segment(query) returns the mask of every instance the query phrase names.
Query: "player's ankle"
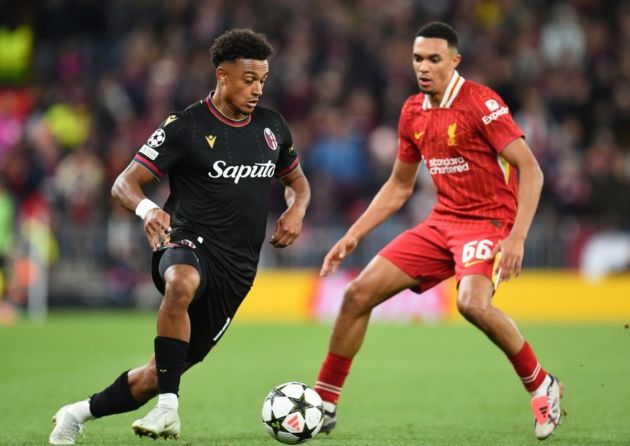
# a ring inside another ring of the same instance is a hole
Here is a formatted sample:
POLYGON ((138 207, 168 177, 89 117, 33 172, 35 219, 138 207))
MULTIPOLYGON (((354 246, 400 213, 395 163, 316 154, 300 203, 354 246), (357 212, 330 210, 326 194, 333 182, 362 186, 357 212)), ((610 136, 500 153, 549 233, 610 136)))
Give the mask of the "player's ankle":
POLYGON ((89 400, 84 400, 71 404, 68 409, 71 414, 81 423, 91 420, 95 418, 93 414, 91 413, 89 400))
POLYGON ((535 390, 530 392, 531 397, 535 397, 547 394, 547 390, 552 381, 551 377, 548 373, 541 383, 535 390))
POLYGON ((334 413, 336 410, 336 408, 337 404, 329 401, 323 401, 323 406, 325 411, 330 413, 334 413))
POLYGON ((158 399, 157 406, 162 407, 168 408, 172 409, 176 411, 178 410, 178 396, 173 393, 160 393, 158 399))

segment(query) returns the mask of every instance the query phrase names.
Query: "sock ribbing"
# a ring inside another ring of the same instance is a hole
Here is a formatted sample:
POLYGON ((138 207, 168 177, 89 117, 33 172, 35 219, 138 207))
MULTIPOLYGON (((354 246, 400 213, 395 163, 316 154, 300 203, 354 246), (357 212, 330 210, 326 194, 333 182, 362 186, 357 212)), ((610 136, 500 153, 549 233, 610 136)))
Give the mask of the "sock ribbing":
POLYGON ((341 391, 350 369, 352 363, 352 359, 337 355, 329 352, 323 363, 319 373, 315 388, 324 401, 337 404, 340 396, 341 391))
POLYGON ((526 341, 520 351, 512 357, 508 358, 512 364, 515 370, 525 387, 529 392, 533 392, 540 386, 547 375, 547 372, 542 367, 528 343, 526 341))

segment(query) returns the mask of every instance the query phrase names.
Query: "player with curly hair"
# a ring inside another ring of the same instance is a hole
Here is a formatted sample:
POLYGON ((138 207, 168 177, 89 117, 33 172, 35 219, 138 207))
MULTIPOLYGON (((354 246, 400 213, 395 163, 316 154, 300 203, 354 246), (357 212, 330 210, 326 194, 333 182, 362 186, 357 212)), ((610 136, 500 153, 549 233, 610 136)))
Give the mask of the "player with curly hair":
POLYGON ((186 370, 203 360, 225 332, 252 285, 257 269, 260 250, 265 237, 270 193, 273 180, 278 178, 284 186, 287 209, 278 220, 270 242, 276 248, 288 247, 298 238, 310 196, 310 188, 299 164, 287 123, 280 114, 257 105, 269 72, 268 60, 273 50, 264 36, 247 29, 235 29, 218 36, 211 49, 212 60, 216 68, 217 86, 210 94, 182 111, 170 114, 137 152, 129 166, 116 178, 111 194, 120 204, 143 220, 147 240, 153 252, 152 269, 154 283, 163 296, 158 315, 153 357, 144 365, 121 374, 109 387, 85 400, 64 406, 54 415, 55 427, 49 438, 51 445, 74 444, 76 435, 87 420, 135 410, 157 395, 157 405, 144 417, 133 422, 132 427, 137 435, 155 438, 177 438, 180 434, 180 421, 178 413, 180 377, 186 370), (163 208, 145 197, 142 187, 153 181, 161 179, 168 173, 170 194, 163 208))

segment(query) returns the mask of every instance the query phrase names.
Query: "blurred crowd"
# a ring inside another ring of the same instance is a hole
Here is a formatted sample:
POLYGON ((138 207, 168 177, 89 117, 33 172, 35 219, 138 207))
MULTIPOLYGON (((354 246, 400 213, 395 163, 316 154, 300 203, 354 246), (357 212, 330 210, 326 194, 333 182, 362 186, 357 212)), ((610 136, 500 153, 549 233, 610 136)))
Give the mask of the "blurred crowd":
MULTIPOLYGON (((66 293, 102 295, 115 303, 126 304, 145 284, 149 254, 138 220, 112 204, 109 194, 111 183, 170 110, 181 109, 208 94, 215 82, 208 50, 214 38, 231 27, 249 27, 268 36, 275 50, 262 104, 280 111, 288 120, 301 161, 314 191, 301 242, 292 250, 263 252, 263 265, 317 267, 328 247, 364 209, 389 173, 396 153, 396 131, 399 109, 408 95, 418 92, 410 61, 414 32, 427 21, 444 20, 457 28, 463 60, 459 70, 464 77, 489 85, 506 100, 545 172, 546 183, 526 255, 527 265, 541 267, 578 267, 586 246, 596 233, 626 234, 630 229, 630 3, 613 1, 473 0, 268 0, 148 0, 0 2, 0 257, 11 279, 0 283, 20 303, 33 276, 19 271, 19 260, 25 258, 52 269, 51 283, 66 293)), ((361 264, 398 231, 423 219, 434 202, 434 192, 427 172, 420 173, 418 190, 403 211, 375 233, 349 265, 361 264)), ((168 192, 166 181, 151 190, 152 197, 162 201, 168 192)), ((272 199, 275 216, 283 210, 280 191, 272 199)))

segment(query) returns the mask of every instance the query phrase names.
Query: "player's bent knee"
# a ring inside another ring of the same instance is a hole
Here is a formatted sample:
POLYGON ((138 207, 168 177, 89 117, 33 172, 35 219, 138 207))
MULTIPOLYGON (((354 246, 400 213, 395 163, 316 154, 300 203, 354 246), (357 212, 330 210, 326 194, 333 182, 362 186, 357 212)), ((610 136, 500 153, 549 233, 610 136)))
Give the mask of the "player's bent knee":
POLYGON ((191 301, 199 284, 199 278, 198 274, 174 274, 168 276, 165 281, 165 296, 172 301, 181 301, 187 303, 191 301))
POLYGON ((478 298, 472 293, 463 292, 458 296, 457 307, 460 314, 468 320, 476 321, 478 320, 482 320, 489 307, 483 300, 478 298))
POLYGON ((346 311, 361 313, 372 310, 371 309, 368 298, 368 294, 365 289, 365 288, 359 280, 355 279, 350 282, 347 286, 344 293, 344 298, 342 308, 346 311))

